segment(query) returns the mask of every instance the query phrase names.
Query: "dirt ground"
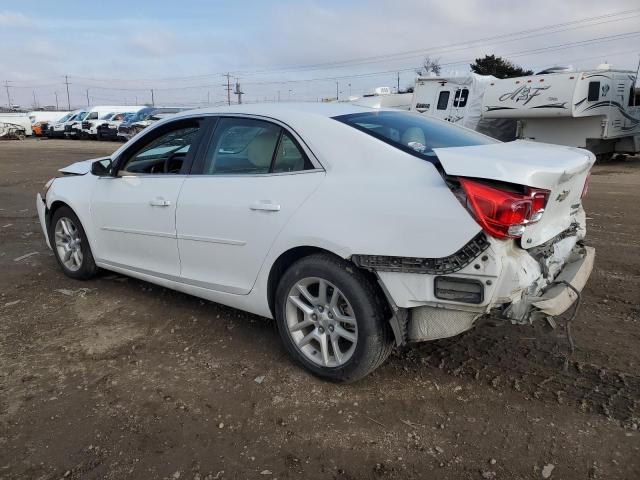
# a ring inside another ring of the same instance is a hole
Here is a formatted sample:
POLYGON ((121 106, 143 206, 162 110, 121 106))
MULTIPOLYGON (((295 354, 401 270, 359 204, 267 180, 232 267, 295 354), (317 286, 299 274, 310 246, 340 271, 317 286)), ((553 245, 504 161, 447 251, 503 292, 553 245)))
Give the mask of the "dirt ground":
POLYGON ((586 205, 589 219, 588 243, 597 248, 597 260, 573 328, 578 351, 562 371, 566 340, 561 329, 549 333, 544 328, 482 325, 459 338, 425 344, 396 353, 378 371, 354 385, 335 385, 316 379, 292 364, 282 350, 272 321, 108 272, 86 283, 65 278, 45 244, 35 210, 35 194, 57 169, 74 161, 111 153, 119 144, 60 140, 30 140, 0 142, 0 479, 135 479, 158 478, 181 479, 426 479, 640 479, 640 189, 640 158, 595 166, 586 205))

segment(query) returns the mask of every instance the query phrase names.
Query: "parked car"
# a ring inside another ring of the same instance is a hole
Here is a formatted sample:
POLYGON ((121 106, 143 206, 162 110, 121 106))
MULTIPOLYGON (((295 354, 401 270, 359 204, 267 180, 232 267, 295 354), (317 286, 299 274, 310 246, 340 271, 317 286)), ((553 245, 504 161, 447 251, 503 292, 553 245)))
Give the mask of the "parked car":
POLYGON ((586 150, 521 141, 502 143, 473 131, 415 113, 367 108, 338 103, 244 105, 179 113, 154 124, 108 157, 75 163, 61 170, 64 176, 50 180, 37 198, 37 209, 45 237, 65 275, 77 279, 88 279, 104 268, 274 319, 288 354, 313 373, 336 381, 355 381, 380 366, 395 345, 453 336, 470 329, 478 318, 489 314, 508 323, 529 323, 541 317, 558 315, 569 309, 587 281, 593 265, 594 248, 584 246, 585 218, 582 202, 594 156, 586 150))
POLYGON ((137 114, 121 124, 118 128, 118 138, 124 141, 128 140, 150 125, 170 115, 186 110, 183 108, 165 108, 147 107, 147 108, 140 110, 137 114))
POLYGON ((86 115, 87 111, 81 109, 70 112, 62 117, 59 121, 51 123, 46 133, 49 138, 66 138, 72 129, 72 125, 76 124, 76 122, 81 122, 82 118, 86 115))
POLYGON ((45 136, 49 127, 49 124, 60 121, 60 119, 69 113, 65 111, 32 111, 27 114, 32 124, 32 129, 33 135, 38 137, 45 136))
POLYGON ((96 106, 91 108, 86 116, 83 120, 81 126, 78 136, 84 139, 93 139, 97 138, 97 127, 113 116, 119 113, 134 113, 141 110, 146 107, 140 106, 96 106))
POLYGON ((118 128, 122 123, 135 116, 137 113, 130 112, 128 113, 120 113, 113 115, 108 119, 97 125, 96 132, 96 138, 99 140, 118 140, 118 128))

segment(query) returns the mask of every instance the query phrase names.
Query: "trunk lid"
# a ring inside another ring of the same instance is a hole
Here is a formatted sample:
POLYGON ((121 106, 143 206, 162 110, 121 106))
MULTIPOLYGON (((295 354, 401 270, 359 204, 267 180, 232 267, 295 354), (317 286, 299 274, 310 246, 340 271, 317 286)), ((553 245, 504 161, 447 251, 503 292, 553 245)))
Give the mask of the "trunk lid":
POLYGON ((521 140, 513 142, 474 146, 447 148, 439 148, 433 149, 447 175, 491 180, 550 190, 550 195, 541 221, 527 226, 521 240, 522 247, 526 249, 534 247, 546 242, 570 227, 574 223, 580 223, 581 197, 584 185, 595 159, 594 155, 588 151, 576 148, 521 140))

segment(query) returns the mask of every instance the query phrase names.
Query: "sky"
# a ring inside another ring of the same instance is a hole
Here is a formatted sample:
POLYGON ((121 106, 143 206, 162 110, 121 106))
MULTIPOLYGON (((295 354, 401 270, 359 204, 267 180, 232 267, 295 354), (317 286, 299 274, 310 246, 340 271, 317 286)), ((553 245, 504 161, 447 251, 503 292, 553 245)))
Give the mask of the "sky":
POLYGON ((6 83, 12 103, 28 107, 55 104, 56 92, 60 107, 67 108, 65 74, 68 78, 71 107, 92 104, 150 103, 153 88, 155 105, 205 106, 227 101, 225 73, 230 72, 232 84, 239 80, 245 101, 315 101, 338 94, 341 99, 366 93, 379 86, 397 87, 399 74, 401 89, 413 84, 416 71, 425 55, 440 59, 445 74, 466 74, 473 59, 490 53, 504 56, 533 71, 560 64, 589 69, 603 62, 636 71, 640 52, 640 5, 637 0, 538 0, 534 3, 509 0, 368 0, 230 1, 180 0, 129 1, 111 0, 107 2, 68 1, 24 2, 0 0, 0 83, 0 104, 7 104, 6 83))

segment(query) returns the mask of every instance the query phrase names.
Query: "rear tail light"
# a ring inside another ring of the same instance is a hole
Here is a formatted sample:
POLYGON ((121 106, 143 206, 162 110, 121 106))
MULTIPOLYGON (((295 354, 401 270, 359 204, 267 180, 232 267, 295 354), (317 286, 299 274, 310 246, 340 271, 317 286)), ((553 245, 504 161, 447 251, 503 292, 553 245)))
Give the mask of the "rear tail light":
POLYGON ((588 191, 589 182, 591 174, 591 172, 590 171, 587 175, 582 191, 581 195, 581 199, 582 199, 587 195, 588 191))
POLYGON ((464 178, 460 178, 459 180, 466 195, 468 204, 476 219, 486 233, 498 238, 518 238, 522 236, 526 225, 534 223, 540 220, 543 214, 550 192, 547 190, 525 187, 525 193, 518 193, 504 190, 475 181, 464 178))

